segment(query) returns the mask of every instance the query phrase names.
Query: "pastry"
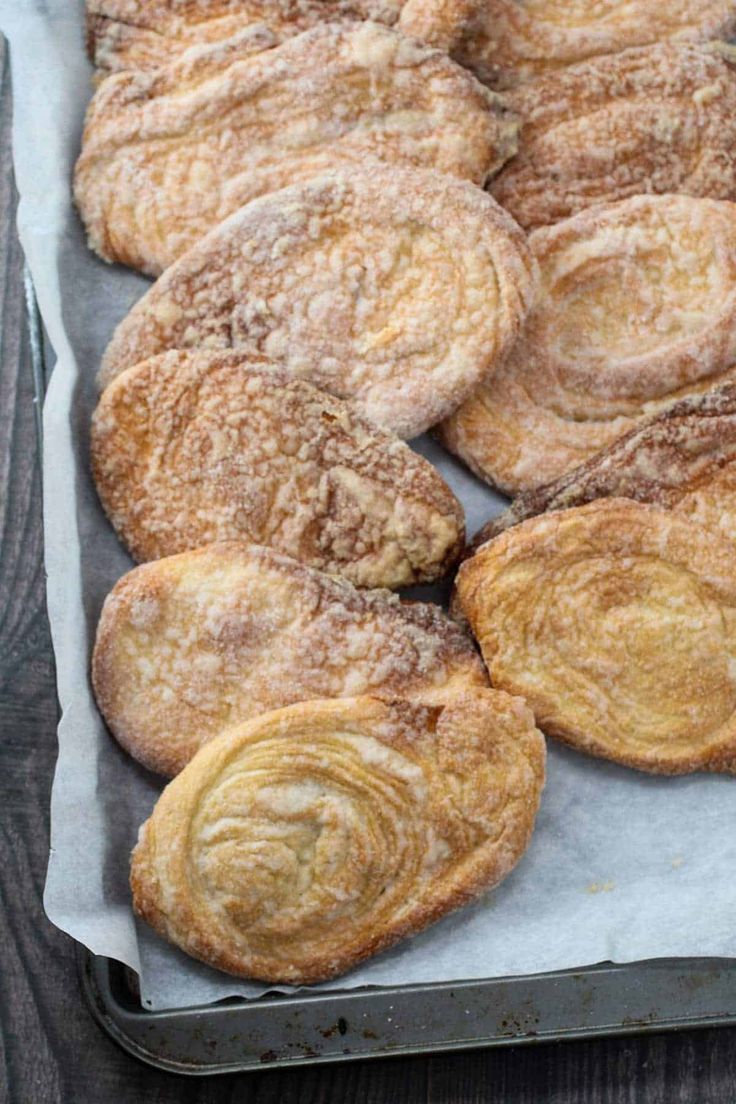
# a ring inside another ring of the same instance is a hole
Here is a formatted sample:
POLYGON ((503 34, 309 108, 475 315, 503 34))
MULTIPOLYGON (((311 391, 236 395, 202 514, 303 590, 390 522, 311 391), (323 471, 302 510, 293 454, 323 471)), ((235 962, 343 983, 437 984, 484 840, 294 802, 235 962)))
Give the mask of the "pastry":
POLYGON ((131 881, 135 911, 167 939, 198 959, 229 973, 273 983, 305 984, 335 977, 370 956, 419 931, 498 884, 517 863, 530 841, 544 780, 545 748, 530 712, 519 699, 488 690, 461 695, 446 705, 432 707, 360 697, 341 701, 313 701, 284 708, 249 721, 213 740, 166 789, 142 830, 132 858, 131 881))
POLYGON ((531 518, 485 544, 458 571, 456 601, 478 640, 494 687, 525 697, 541 729, 580 750, 652 773, 679 774, 697 770, 732 771, 736 765, 736 550, 731 542, 678 514, 626 499, 612 498, 531 518))
POLYGON ((91 448, 93 475, 107 515, 136 560, 152 560, 221 540, 241 539, 269 546, 309 565, 346 578, 358 586, 391 588, 432 581, 444 575, 460 553, 465 533, 462 507, 433 466, 393 435, 376 429, 345 403, 244 353, 172 351, 152 358, 118 376, 104 392, 93 419, 91 448))
POLYGON ((465 688, 488 685, 484 670, 470 638, 435 605, 402 602, 388 591, 358 591, 345 580, 323 574, 269 549, 240 542, 223 542, 137 567, 120 579, 106 600, 99 623, 93 658, 93 683, 98 705, 114 735, 126 750, 146 766, 164 774, 176 774, 202 745, 225 728, 275 708, 305 700, 371 694, 439 704, 465 688))
POLYGON ((498 371, 441 427, 441 440, 483 478, 510 494, 528 490, 560 477, 675 400, 700 393, 733 376, 736 359, 736 203, 669 195, 634 197, 616 204, 590 208, 557 225, 532 232, 529 243, 541 269, 541 292, 521 338, 498 371))
POLYGON ((452 411, 487 376, 517 336, 534 289, 535 268, 521 230, 491 198, 474 186, 447 176, 375 162, 347 173, 333 172, 259 199, 238 211, 166 271, 118 327, 104 357, 100 379, 103 386, 124 369, 168 348, 247 348, 278 363, 288 371, 336 395, 355 399, 362 412, 378 425, 405 437, 414 437, 452 411))
POLYGON ((177 0, 87 0, 87 39, 90 58, 100 70, 146 70, 163 66, 187 51, 223 41, 256 28, 276 44, 324 22, 345 23, 368 19, 390 25, 396 23, 403 0, 189 0, 183 4, 177 0))
POLYGON ((632 49, 554 72, 509 94, 508 101, 523 120, 519 152, 492 182, 489 190, 526 230, 553 223, 594 204, 611 202, 641 193, 678 193, 722 199, 736 199, 736 48, 721 43, 704 45, 678 42, 632 49))
POLYGON ((75 178, 75 198, 92 246, 105 260, 121 262, 156 276, 216 225, 251 199, 342 164, 359 167, 370 154, 385 161, 436 169, 481 185, 515 152, 518 124, 501 99, 441 52, 420 45, 375 22, 347 26, 321 25, 278 47, 253 56, 252 34, 180 58, 166 68, 148 73, 119 73, 102 82, 89 107, 75 178))
POLYGON ((519 522, 548 511, 574 507, 605 497, 624 497, 672 509, 736 542, 736 383, 727 383, 705 394, 681 401, 622 438, 558 480, 518 496, 507 510, 487 523, 475 536, 471 547, 476 548, 519 522))
POLYGON ((429 42, 441 43, 463 65, 476 72, 481 79, 492 86, 506 88, 594 56, 613 54, 631 47, 672 40, 704 41, 736 34, 736 5, 733 0, 593 0, 408 0, 401 12, 399 26, 408 34, 429 42))

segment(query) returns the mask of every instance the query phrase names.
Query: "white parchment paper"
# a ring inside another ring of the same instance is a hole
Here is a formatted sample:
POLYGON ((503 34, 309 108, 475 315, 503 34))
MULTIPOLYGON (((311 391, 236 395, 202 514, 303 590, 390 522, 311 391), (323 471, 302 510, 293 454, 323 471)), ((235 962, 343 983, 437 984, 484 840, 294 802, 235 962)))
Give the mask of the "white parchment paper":
MULTIPOLYGON (((21 239, 34 280, 43 318, 57 358, 45 406, 44 498, 48 600, 63 715, 59 730, 59 756, 52 797, 51 853, 45 895, 46 911, 53 922, 97 953, 118 959, 140 972, 143 1003, 152 1008, 181 1007, 234 995, 258 996, 265 988, 228 978, 191 960, 133 922, 127 881, 129 852, 160 791, 162 782, 127 757, 105 730, 91 695, 87 669, 95 626, 105 594, 131 564, 103 516, 92 487, 87 462, 89 420, 96 398, 94 374, 112 329, 148 285, 132 272, 103 264, 88 251, 70 197, 70 179, 90 89, 90 68, 83 52, 83 0, 0 0, 0 26, 10 41, 14 104, 14 144, 21 239)), ((621 962, 668 956, 736 956, 736 831, 736 779, 704 776, 658 780, 549 745, 548 781, 534 841, 515 873, 487 899, 379 957, 329 987, 446 981, 552 970, 610 960, 621 962)), ((500 500, 427 440, 417 446, 436 463, 465 504, 470 533, 499 508, 500 500)))

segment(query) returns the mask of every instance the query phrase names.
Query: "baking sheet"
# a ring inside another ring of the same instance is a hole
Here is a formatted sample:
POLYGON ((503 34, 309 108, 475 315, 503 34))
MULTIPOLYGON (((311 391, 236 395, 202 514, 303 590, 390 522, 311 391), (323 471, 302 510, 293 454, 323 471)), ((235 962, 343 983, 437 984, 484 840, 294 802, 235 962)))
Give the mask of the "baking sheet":
MULTIPOLYGON (((19 229, 46 328, 57 357, 45 407, 44 500, 48 601, 63 716, 59 730, 59 757, 52 795, 51 853, 44 901, 50 920, 98 954, 118 959, 140 973, 143 1004, 159 1009, 211 1002, 231 995, 258 996, 265 987, 236 981, 190 960, 132 920, 127 882, 128 856, 138 829, 160 793, 161 781, 129 759, 108 735, 94 706, 88 678, 88 659, 102 600, 117 578, 131 566, 98 506, 87 465, 89 419, 96 399, 94 377, 98 361, 115 324, 147 287, 147 281, 124 269, 105 265, 86 249, 83 232, 71 204, 69 183, 90 88, 90 69, 83 52, 83 0, 0 0, 0 26, 10 40, 14 101, 14 151, 20 200, 19 229)), ((662 956, 735 956, 736 780, 725 777, 651 778, 550 745, 548 780, 534 841, 517 870, 492 896, 324 988, 445 981, 517 974, 581 966, 605 960, 624 962, 662 956)), ((436 462, 465 505, 470 533, 500 508, 501 500, 425 439, 416 446, 436 462)))

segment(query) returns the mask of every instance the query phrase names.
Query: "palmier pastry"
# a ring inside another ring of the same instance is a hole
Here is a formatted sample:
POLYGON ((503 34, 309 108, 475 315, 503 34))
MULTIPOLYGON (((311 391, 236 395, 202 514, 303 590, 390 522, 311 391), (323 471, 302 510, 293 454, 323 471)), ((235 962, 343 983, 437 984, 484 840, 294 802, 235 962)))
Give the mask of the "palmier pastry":
POLYGON ((403 0, 187 0, 183 3, 179 0, 87 0, 87 34, 89 55, 94 64, 103 71, 126 69, 146 70, 163 66, 189 50, 213 43, 219 43, 245 31, 257 30, 276 44, 324 22, 347 23, 367 19, 391 25, 398 19, 403 0))
POLYGON ((671 43, 633 49, 561 70, 513 92, 508 101, 523 119, 519 153, 492 183, 491 192, 526 229, 553 223, 594 204, 614 201, 642 193, 679 193, 723 199, 736 199, 736 49, 722 44, 671 43))
POLYGON ((588 505, 531 518, 484 545, 458 572, 456 600, 478 640, 494 686, 525 697, 541 729, 580 750, 652 773, 679 774, 697 770, 732 771, 736 765, 736 550, 731 542, 678 514, 625 499, 602 499, 588 505))
POLYGON ((580 506, 600 498, 619 496, 655 504, 678 512, 736 542, 736 384, 728 383, 703 395, 681 401, 622 438, 558 480, 518 496, 507 510, 487 523, 475 536, 471 547, 476 548, 519 522, 548 511, 580 506))
POLYGON ((251 199, 342 164, 359 166, 366 157, 436 169, 481 185, 516 150, 517 122, 500 99, 442 52, 422 46, 377 23, 320 26, 274 49, 252 56, 252 35, 181 58, 165 69, 149 73, 120 73, 102 82, 90 105, 75 175, 75 196, 92 247, 102 256, 157 275, 222 220, 251 199))
POLYGON ((152 358, 118 376, 103 393, 92 426, 92 467, 99 495, 113 524, 137 561, 156 559, 220 540, 241 539, 267 545, 325 571, 342 575, 358 586, 399 587, 441 578, 460 553, 465 532, 462 507, 433 466, 393 435, 376 429, 346 403, 245 354, 173 351, 152 358))
POLYGON ((304 700, 370 694, 439 704, 465 688, 488 685, 483 666, 468 635, 434 605, 403 602, 388 591, 359 591, 345 581, 304 566, 269 549, 240 542, 223 542, 137 567, 119 581, 106 600, 99 623, 93 659, 93 682, 98 704, 114 735, 126 750, 145 765, 164 774, 174 774, 185 765, 201 745, 225 728, 267 711, 304 700))
POLYGON ((454 409, 493 369, 516 338, 533 293, 535 269, 522 232, 509 216, 482 190, 451 177, 375 163, 348 173, 333 172, 254 201, 209 234, 159 279, 117 328, 103 361, 100 381, 105 385, 124 369, 168 348, 247 348, 281 364, 287 371, 339 396, 351 398, 373 422, 404 437, 414 437, 454 409))
POLYGON ((408 34, 449 49, 461 64, 476 72, 481 79, 492 86, 506 88, 594 56, 613 54, 632 47, 675 39, 697 41, 728 37, 736 31, 736 5, 733 0, 605 0, 595 3, 590 0, 408 0, 402 9, 399 26, 408 34))
POLYGON ((736 363, 736 203, 671 195, 634 197, 615 204, 589 209, 557 225, 532 232, 530 243, 542 271, 541 293, 520 340, 497 372, 442 426, 441 439, 479 475, 511 494, 554 480, 676 400, 710 389, 733 374, 736 363))
POLYGON ((523 701, 491 690, 464 694, 444 706, 430 707, 399 702, 385 703, 369 697, 298 704, 253 719, 213 740, 166 789, 142 830, 132 858, 131 881, 135 911, 161 934, 189 954, 231 974, 274 983, 304 984, 329 979, 432 923, 498 884, 514 868, 530 841, 544 780, 545 743, 523 701))

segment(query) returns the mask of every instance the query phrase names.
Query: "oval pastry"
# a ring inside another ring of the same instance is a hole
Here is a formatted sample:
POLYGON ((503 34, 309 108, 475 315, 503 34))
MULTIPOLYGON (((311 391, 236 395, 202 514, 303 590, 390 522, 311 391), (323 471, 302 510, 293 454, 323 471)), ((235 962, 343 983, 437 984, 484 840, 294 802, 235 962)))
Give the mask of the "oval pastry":
POLYGON ((143 565, 123 576, 106 599, 98 627, 92 666, 93 683, 98 705, 115 737, 129 753, 149 768, 168 775, 178 772, 204 743, 229 726, 275 708, 305 700, 370 694, 439 704, 466 687, 487 686, 485 671, 469 636, 434 605, 402 602, 388 591, 358 591, 345 581, 309 568, 264 547, 237 542, 224 542, 143 565))
POLYGON ((398 19, 403 0, 254 0, 200 0, 182 5, 171 0, 87 0, 87 40, 90 59, 101 70, 146 70, 163 66, 189 50, 254 31, 271 38, 273 45, 324 22, 347 23, 367 19, 391 25, 398 19))
POLYGON ((103 393, 92 422, 91 450, 93 475, 105 510, 133 557, 140 561, 156 559, 220 540, 242 539, 269 546, 319 569, 344 576, 358 586, 395 588, 439 579, 458 557, 464 538, 463 509, 434 467, 393 435, 380 431, 356 413, 350 405, 245 354, 172 351, 150 359, 118 376, 103 393))
POLYGON ((543 515, 517 525, 485 545, 459 569, 455 598, 478 640, 494 686, 525 697, 542 731, 586 752, 652 773, 680 774, 698 770, 731 771, 736 767, 736 549, 712 532, 674 513, 625 499, 604 499, 585 506, 543 515))
POLYGON ((557 478, 679 398, 703 392, 731 376, 736 365, 736 203, 679 196, 639 196, 611 205, 591 208, 559 224, 533 232, 529 242, 541 269, 541 293, 520 339, 498 371, 440 429, 441 440, 483 478, 513 495, 557 478))
POLYGON ((633 49, 561 70, 516 90, 507 99, 523 120, 519 153, 492 182, 490 191, 526 230, 556 222, 594 204, 613 202, 640 193, 678 193, 722 199, 736 199, 736 49, 722 44, 672 43, 633 49))
POLYGON ((223 219, 254 198, 343 163, 359 166, 364 157, 437 169, 481 185, 516 149, 517 122, 499 99, 443 53, 422 46, 376 23, 319 26, 279 47, 253 56, 253 37, 248 35, 185 57, 152 74, 122 73, 103 81, 89 107, 75 178, 75 198, 93 248, 104 258, 157 275, 223 219))
POLYGON ((506 88, 594 56, 613 54, 631 47, 674 39, 700 41, 731 36, 736 30, 736 6, 732 0, 665 0, 546 0, 407 0, 400 17, 400 27, 408 34, 449 49, 457 60, 492 86, 506 88))
POLYGON ((364 698, 295 705, 254 719, 211 742, 166 789, 142 830, 132 858, 131 881, 135 911, 161 934, 189 954, 233 975, 277 983, 306 984, 337 976, 368 957, 417 932, 499 883, 514 868, 530 841, 544 780, 545 743, 523 701, 487 690, 462 696, 444 706, 428 707, 364 698))
POLYGON ((375 163, 348 173, 334 172, 252 202, 210 233, 159 279, 117 328, 103 360, 101 384, 152 355, 172 348, 246 348, 279 363, 287 371, 339 396, 354 398, 362 411, 377 424, 404 437, 416 436, 451 411, 487 376, 516 337, 533 292, 535 271, 522 231, 490 197, 472 185, 445 176, 375 163))
POLYGON ((507 510, 487 523, 474 537, 471 548, 476 549, 513 525, 545 512, 584 505, 599 498, 622 497, 650 503, 676 511, 736 542, 736 384, 728 383, 707 393, 677 403, 556 481, 518 496, 507 510))

